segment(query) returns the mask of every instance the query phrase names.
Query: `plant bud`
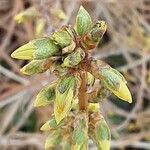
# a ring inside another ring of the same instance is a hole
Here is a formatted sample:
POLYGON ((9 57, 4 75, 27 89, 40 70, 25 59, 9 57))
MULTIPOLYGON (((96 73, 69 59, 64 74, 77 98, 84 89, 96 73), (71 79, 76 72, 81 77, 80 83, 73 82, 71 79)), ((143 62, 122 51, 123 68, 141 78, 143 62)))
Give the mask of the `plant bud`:
POLYGON ((74 53, 68 54, 68 55, 64 60, 62 66, 65 67, 75 67, 77 65, 84 59, 85 55, 84 51, 80 48, 78 48, 78 49, 73 52, 74 53))
POLYGON ((132 99, 131 94, 127 86, 126 85, 127 82, 126 81, 121 73, 120 73, 116 70, 112 68, 106 64, 101 61, 92 61, 91 63, 91 67, 92 73, 96 78, 100 79, 104 87, 105 87, 121 99, 130 103, 132 102, 132 99))
MULTIPOLYGON (((61 49, 62 48, 66 47, 72 44, 73 40, 73 39, 69 33, 68 32, 66 28, 69 28, 67 26, 63 26, 61 29, 53 33, 52 32, 51 39, 54 40, 59 46, 60 44, 61 49)), ((73 48, 74 50, 74 47, 73 48)))
POLYGON ((80 36, 84 35, 86 32, 87 34, 87 32, 92 26, 92 20, 90 16, 87 11, 82 7, 84 6, 81 6, 78 12, 76 19, 75 28, 77 32, 80 36))
POLYGON ((64 117, 68 115, 68 113, 71 109, 72 105, 72 101, 74 97, 74 93, 76 81, 74 76, 64 76, 66 77, 62 77, 58 82, 56 88, 56 99, 54 105, 54 110, 55 118, 58 125, 59 123, 62 119, 64 119, 64 117))
POLYGON ((33 7, 27 9, 23 11, 22 11, 18 14, 16 15, 14 19, 15 19, 16 22, 20 24, 21 23, 23 23, 29 19, 33 18, 38 16, 39 14, 35 8, 33 7))
POLYGON ((55 98, 55 89, 56 83, 55 82, 53 83, 50 85, 49 85, 42 89, 36 97, 36 98, 34 102, 34 107, 45 106, 51 103, 52 103, 55 98))
POLYGON ((86 113, 81 113, 81 112, 78 114, 77 115, 74 122, 74 129, 72 139, 73 144, 72 146, 72 150, 81 150, 81 148, 86 147, 87 147, 88 141, 88 117, 86 113))
POLYGON ((88 107, 88 111, 91 112, 98 112, 100 109, 99 103, 89 103, 88 107))
POLYGON ((40 129, 42 131, 48 131, 55 130, 62 125, 57 125, 56 121, 54 117, 53 117, 45 123, 40 129))
POLYGON ((107 26, 105 22, 103 21, 98 21, 90 30, 88 34, 87 34, 82 38, 81 43, 82 47, 85 47, 83 48, 89 50, 95 48, 98 44, 102 37, 106 31, 107 26))
POLYGON ((53 41, 48 38, 41 38, 33 40, 26 44, 22 46, 16 50, 11 54, 11 57, 18 59, 28 60, 37 59, 43 59, 48 58, 52 56, 57 55, 60 50, 60 47, 53 42, 53 41))
POLYGON ((97 112, 92 114, 91 113, 90 120, 90 126, 89 133, 94 143, 96 143, 98 149, 103 150, 110 150, 110 146, 111 134, 108 126, 104 119, 99 112, 97 112))
POLYGON ((53 61, 49 59, 46 59, 42 60, 33 60, 26 65, 20 70, 21 72, 22 73, 27 75, 31 75, 39 73, 42 73, 48 70, 52 64, 53 61))

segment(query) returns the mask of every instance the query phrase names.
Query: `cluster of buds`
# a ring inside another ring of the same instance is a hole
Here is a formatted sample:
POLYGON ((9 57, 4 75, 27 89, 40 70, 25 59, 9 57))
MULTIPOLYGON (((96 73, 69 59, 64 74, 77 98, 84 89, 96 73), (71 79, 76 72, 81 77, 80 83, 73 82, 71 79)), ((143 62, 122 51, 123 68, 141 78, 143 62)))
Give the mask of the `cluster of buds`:
POLYGON ((130 103, 133 101, 129 90, 125 83, 127 83, 122 74, 117 71, 101 60, 96 60, 91 57, 92 49, 97 46, 106 30, 106 23, 103 21, 98 21, 97 23, 93 24, 91 17, 85 9, 81 6, 78 12, 74 29, 71 25, 64 26, 55 32, 49 37, 42 38, 33 40, 14 51, 11 56, 16 59, 31 60, 28 64, 21 69, 22 74, 30 75, 44 72, 48 70, 56 75, 58 79, 49 85, 48 85, 41 90, 34 101, 34 106, 45 106, 54 103, 54 113, 51 118, 41 128, 42 131, 46 131, 50 134, 46 140, 45 147, 47 149, 52 147, 56 147, 60 144, 63 150, 88 150, 88 139, 91 138, 99 150, 110 150, 110 131, 100 111, 99 103, 109 95, 113 93, 121 99, 130 103))

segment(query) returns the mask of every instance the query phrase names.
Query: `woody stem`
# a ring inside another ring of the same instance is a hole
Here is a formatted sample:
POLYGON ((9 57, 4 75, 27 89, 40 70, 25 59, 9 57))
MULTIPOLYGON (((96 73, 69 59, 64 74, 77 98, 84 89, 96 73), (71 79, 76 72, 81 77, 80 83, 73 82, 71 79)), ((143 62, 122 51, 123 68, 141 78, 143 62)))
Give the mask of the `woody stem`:
POLYGON ((86 91, 86 71, 81 71, 80 73, 81 81, 82 79, 81 84, 81 85, 79 89, 79 95, 78 93, 79 103, 79 109, 82 111, 86 111, 87 110, 88 102, 86 91))

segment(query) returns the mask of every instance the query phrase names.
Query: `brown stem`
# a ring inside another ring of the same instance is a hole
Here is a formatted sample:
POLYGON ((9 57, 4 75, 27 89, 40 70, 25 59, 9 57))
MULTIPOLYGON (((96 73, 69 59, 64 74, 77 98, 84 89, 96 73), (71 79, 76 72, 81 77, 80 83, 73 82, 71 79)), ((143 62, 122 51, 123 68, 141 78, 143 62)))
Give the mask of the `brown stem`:
POLYGON ((82 79, 81 84, 81 85, 79 89, 79 95, 78 93, 79 103, 79 109, 82 111, 86 111, 87 110, 88 102, 86 91, 86 71, 81 71, 80 73, 81 81, 82 79))

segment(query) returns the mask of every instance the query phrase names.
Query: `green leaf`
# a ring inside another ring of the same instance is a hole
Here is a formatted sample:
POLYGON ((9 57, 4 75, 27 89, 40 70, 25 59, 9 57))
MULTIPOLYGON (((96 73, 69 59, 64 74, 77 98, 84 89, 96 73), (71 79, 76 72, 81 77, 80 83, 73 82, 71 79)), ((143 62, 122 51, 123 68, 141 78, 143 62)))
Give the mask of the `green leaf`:
POLYGON ((55 82, 53 83, 50 85, 49 85, 42 89, 36 97, 35 101, 34 102, 34 107, 45 106, 51 103, 52 103, 55 98, 55 87, 56 83, 55 82))
POLYGON ((98 44, 100 40, 103 36, 106 31, 107 27, 107 26, 106 22, 102 20, 103 21, 99 21, 91 28, 90 32, 90 36, 94 42, 98 44))
POLYGON ((45 123, 40 129, 42 131, 46 131, 55 130, 62 125, 58 125, 54 117, 53 117, 45 123))
POLYGON ((98 60, 96 61, 92 61, 91 66, 92 73, 96 78, 100 79, 104 87, 106 88, 117 96, 121 99, 130 103, 132 102, 132 99, 131 94, 127 86, 126 85, 127 82, 126 81, 121 73, 120 73, 116 70, 112 68, 106 64, 105 65, 102 61, 98 60))
POLYGON ((59 143, 60 145, 61 139, 62 141, 62 137, 59 129, 58 131, 54 131, 52 135, 51 133, 46 140, 45 145, 45 149, 47 149, 57 146, 59 143))
POLYGON ((73 76, 66 76, 62 78, 61 78, 58 83, 56 89, 56 99, 54 105, 54 110, 55 118, 58 125, 59 123, 62 119, 64 119, 65 116, 67 116, 70 110, 72 105, 72 101, 74 97, 75 82, 75 77, 73 76))
POLYGON ((79 113, 76 117, 74 124, 75 124, 74 127, 73 135, 72 138, 73 146, 72 146, 73 148, 71 149, 76 150, 81 150, 81 149, 84 144, 84 147, 87 143, 88 139, 88 125, 87 118, 88 118, 86 113, 79 113))
POLYGON ((81 6, 78 12, 76 19, 75 28, 78 34, 82 36, 84 34, 92 27, 92 20, 90 16, 86 10, 85 10, 83 6, 81 6))
POLYGON ((23 74, 30 75, 37 74, 38 73, 42 73, 48 70, 50 67, 53 61, 52 60, 48 60, 44 59, 45 60, 33 60, 26 65, 20 70, 23 74))
POLYGON ((22 46, 16 50, 11 54, 11 57, 18 59, 30 60, 33 59, 43 59, 48 58, 52 56, 57 55, 60 50, 60 47, 53 42, 53 41, 48 38, 41 38, 33 40, 26 44, 22 46))
POLYGON ((101 39, 106 31, 107 26, 105 22, 106 21, 98 21, 95 25, 94 24, 90 30, 89 30, 87 34, 85 34, 81 41, 80 42, 80 43, 84 49, 89 50, 94 49, 99 43, 101 39))
POLYGON ((93 113, 90 117, 90 125, 93 125, 91 126, 90 127, 90 131, 89 133, 92 139, 96 144, 98 149, 101 150, 110 150, 110 148, 111 134, 109 128, 103 117, 101 116, 100 112, 95 112, 97 113, 93 113))
POLYGON ((84 51, 80 48, 78 48, 78 49, 70 54, 68 54, 68 55, 64 60, 62 66, 65 67, 74 67, 80 63, 83 59, 85 56, 85 55, 84 51))
POLYGON ((66 28, 69 28, 67 26, 63 26, 61 29, 55 32, 51 35, 51 39, 55 41, 57 44, 61 46, 61 48, 67 47, 67 46, 71 45, 71 44, 73 40, 71 36, 68 32, 66 28))

